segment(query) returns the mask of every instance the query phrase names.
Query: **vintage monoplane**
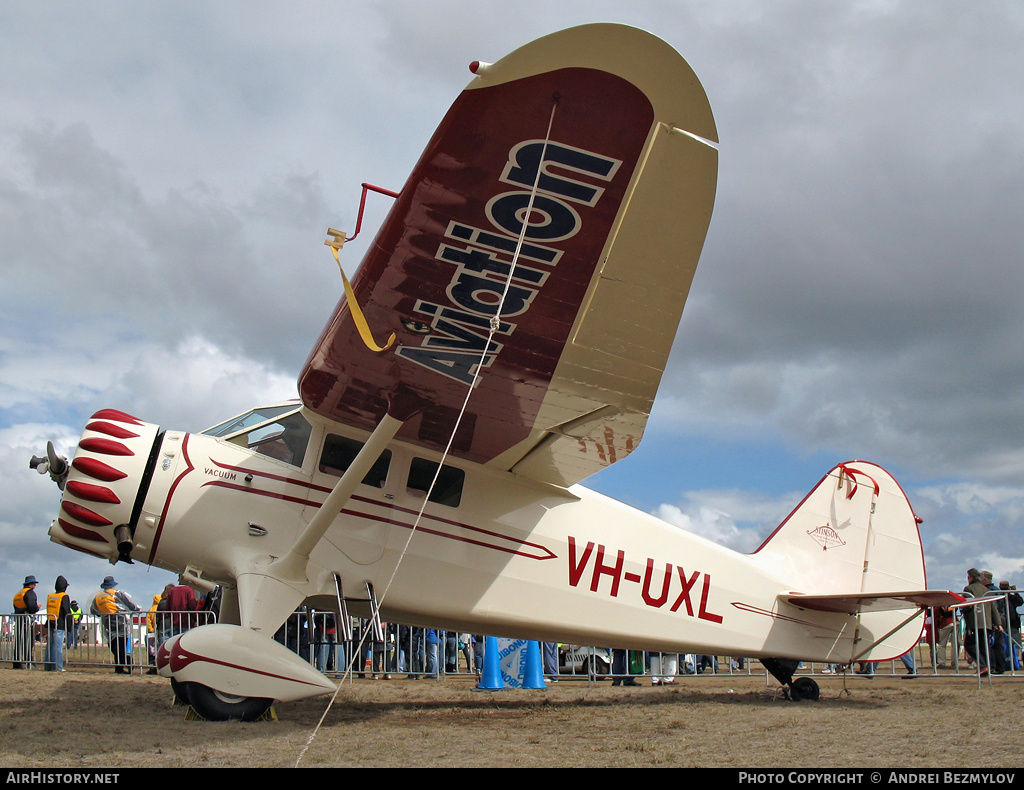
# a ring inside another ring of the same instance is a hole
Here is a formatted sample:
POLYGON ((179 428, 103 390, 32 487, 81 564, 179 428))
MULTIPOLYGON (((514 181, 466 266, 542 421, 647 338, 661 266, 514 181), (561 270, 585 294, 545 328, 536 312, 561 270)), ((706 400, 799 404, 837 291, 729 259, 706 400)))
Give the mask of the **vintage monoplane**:
MULTIPOLYGON (((577 485, 586 477, 626 457, 641 440, 708 229, 717 186, 716 126, 702 84, 676 50, 645 31, 596 23, 542 37, 492 64, 474 63, 472 80, 443 119, 379 230, 340 302, 298 376, 299 401, 258 408, 197 434, 164 429, 114 409, 92 415, 70 464, 49 449, 45 465, 64 490, 51 540, 110 561, 139 561, 178 573, 185 584, 224 590, 220 622, 191 630, 161 648, 160 668, 205 718, 256 718, 272 703, 332 692, 335 684, 271 638, 302 603, 389 621, 503 636, 662 651, 757 656, 797 698, 817 695, 813 679, 792 677, 798 660, 844 663, 894 657, 907 651, 921 634, 922 607, 951 597, 927 588, 918 520, 897 482, 879 466, 857 460, 833 467, 755 553, 741 555, 577 485)), ((346 235, 332 230, 327 241, 337 257, 346 235)))

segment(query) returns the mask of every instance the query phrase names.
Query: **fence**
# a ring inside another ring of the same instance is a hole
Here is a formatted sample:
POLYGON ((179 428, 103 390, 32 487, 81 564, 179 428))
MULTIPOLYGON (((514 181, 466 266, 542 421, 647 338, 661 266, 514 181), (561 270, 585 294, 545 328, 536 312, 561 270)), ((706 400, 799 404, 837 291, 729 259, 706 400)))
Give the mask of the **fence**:
MULTIPOLYGON (((390 679, 398 676, 429 679, 463 675, 479 676, 483 666, 484 636, 349 618, 346 624, 332 613, 302 608, 290 617, 274 637, 327 675, 390 679)), ((157 643, 174 632, 216 621, 211 612, 172 612, 152 614, 141 612, 124 616, 124 659, 118 652, 118 638, 112 638, 98 616, 84 615, 65 633, 64 666, 107 667, 130 666, 152 668, 157 643)), ((870 669, 872 675, 894 675, 913 672, 914 676, 975 676, 978 664, 969 660, 972 651, 990 659, 998 645, 980 643, 965 651, 963 617, 957 617, 951 629, 939 631, 934 615, 911 653, 909 666, 897 659, 870 669)), ((46 668, 48 632, 45 614, 28 615, 0 615, 0 663, 46 668)), ((546 660, 544 674, 549 678, 597 681, 612 676, 612 650, 600 647, 559 645, 556 669, 546 660)), ((675 677, 699 677, 707 675, 760 675, 765 671, 758 660, 739 657, 679 654, 675 677)), ((1006 675, 1023 677, 1020 629, 1007 629, 1000 648, 1006 651, 1006 675)), ((659 652, 630 651, 629 675, 652 678, 651 659, 663 657, 659 652)), ((857 668, 806 662, 797 670, 797 674, 826 675, 847 672, 857 677, 857 668)), ((998 604, 1005 614, 1009 609, 1005 595, 998 604)), ((662 678, 668 674, 663 668, 652 677, 662 678)))
MULTIPOLYGON (((111 616, 118 619, 104 624, 101 617, 84 614, 77 619, 74 626, 63 631, 63 666, 104 667, 154 667, 155 651, 159 637, 165 637, 173 631, 216 621, 212 612, 169 612, 153 613, 140 612, 111 616), (156 626, 162 626, 162 633, 155 630, 156 626)), ((28 668, 48 668, 47 654, 50 632, 45 614, 0 614, 0 662, 28 668)))
POLYGON ((369 620, 350 618, 346 628, 332 612, 307 611, 293 614, 279 631, 276 638, 326 674, 336 676, 348 674, 358 677, 370 676, 385 679, 400 675, 416 678, 436 678, 457 674, 478 675, 482 670, 483 636, 392 624, 375 624, 369 620))

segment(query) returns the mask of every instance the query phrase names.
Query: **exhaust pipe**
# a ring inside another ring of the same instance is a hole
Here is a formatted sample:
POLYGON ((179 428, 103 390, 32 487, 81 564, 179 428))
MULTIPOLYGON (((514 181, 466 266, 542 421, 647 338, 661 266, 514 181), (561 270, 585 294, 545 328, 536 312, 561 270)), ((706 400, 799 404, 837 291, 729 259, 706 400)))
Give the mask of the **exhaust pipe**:
POLYGON ((130 556, 132 550, 134 546, 132 533, 128 525, 123 524, 115 528, 114 533, 114 537, 118 551, 118 560, 130 564, 134 564, 130 556))

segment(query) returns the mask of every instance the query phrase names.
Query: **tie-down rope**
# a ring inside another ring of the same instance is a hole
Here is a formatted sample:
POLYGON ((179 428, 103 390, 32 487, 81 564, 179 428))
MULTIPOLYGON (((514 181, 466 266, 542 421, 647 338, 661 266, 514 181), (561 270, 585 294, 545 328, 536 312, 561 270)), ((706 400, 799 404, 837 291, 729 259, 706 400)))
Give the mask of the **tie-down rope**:
MULTIPOLYGON (((529 225, 538 189, 558 103, 557 96, 553 102, 540 159, 512 261, 495 314, 490 320, 487 338, 460 410, 436 471, 394 568, 376 604, 376 612, 370 613, 377 615, 403 561, 423 515, 426 506, 439 477, 443 464, 448 455, 467 408, 469 399, 479 380, 491 342, 501 323, 501 312, 511 284, 529 225)), ((346 660, 347 666, 344 674, 314 730, 298 755, 295 765, 297 767, 314 739, 338 695, 346 677, 352 678, 352 661, 346 660)), ((364 629, 355 653, 361 656, 368 629, 364 629)))

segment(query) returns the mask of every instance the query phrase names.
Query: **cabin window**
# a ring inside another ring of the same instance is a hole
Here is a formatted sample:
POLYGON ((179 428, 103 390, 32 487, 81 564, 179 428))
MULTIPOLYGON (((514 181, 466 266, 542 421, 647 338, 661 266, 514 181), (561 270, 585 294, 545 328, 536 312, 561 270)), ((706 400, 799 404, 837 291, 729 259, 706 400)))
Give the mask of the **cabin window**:
POLYGON ((311 426, 300 413, 292 413, 286 417, 267 423, 262 424, 243 434, 232 437, 229 441, 242 445, 258 453, 298 467, 302 466, 311 433, 311 426))
POLYGON ((422 496, 423 492, 430 490, 429 501, 451 507, 458 507, 461 501, 465 477, 465 472, 458 468, 445 465, 441 467, 439 473, 437 463, 420 458, 414 458, 411 463, 407 488, 414 493, 418 493, 422 496), (434 483, 435 474, 438 478, 434 483))
MULTIPOLYGON (((321 472, 340 477, 350 466, 363 446, 363 442, 336 435, 329 434, 325 442, 323 452, 321 456, 319 468, 321 472)), ((385 485, 391 460, 391 454, 390 450, 385 450, 377 459, 367 474, 363 477, 362 483, 379 489, 385 485)))

